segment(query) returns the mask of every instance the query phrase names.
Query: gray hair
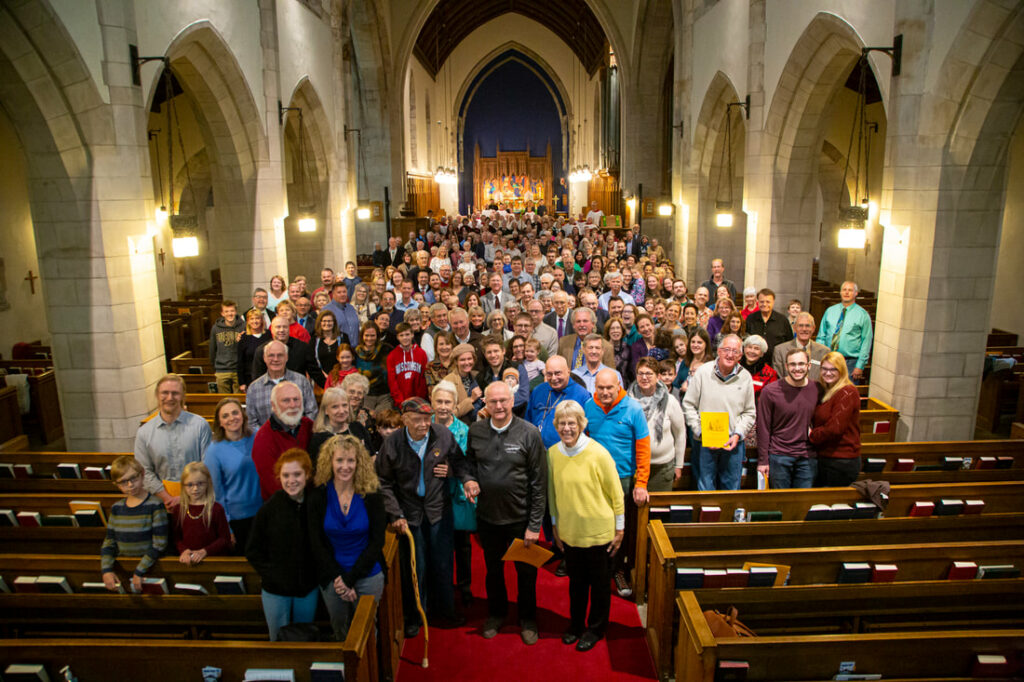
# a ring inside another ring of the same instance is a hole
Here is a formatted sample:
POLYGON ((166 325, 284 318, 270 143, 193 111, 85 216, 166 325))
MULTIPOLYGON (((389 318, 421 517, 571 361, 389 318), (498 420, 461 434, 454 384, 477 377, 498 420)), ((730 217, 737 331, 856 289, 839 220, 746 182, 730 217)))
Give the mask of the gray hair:
POLYGON ((457 391, 455 385, 451 382, 447 380, 442 380, 434 386, 431 392, 431 400, 439 392, 447 392, 455 399, 457 399, 457 391))
POLYGON ((604 274, 603 280, 605 284, 609 284, 614 278, 619 277, 619 278, 623 277, 622 273, 618 271, 609 271, 604 274))
POLYGON ((855 293, 859 293, 859 287, 857 283, 851 280, 847 280, 842 283, 844 284, 848 283, 852 285, 854 289, 855 293))
POLYGON ((293 382, 287 380, 283 380, 276 385, 272 389, 270 398, 272 407, 276 406, 277 402, 277 397, 282 390, 287 387, 293 388, 299 392, 300 398, 303 396, 298 385, 293 382))
POLYGON ((280 341, 274 340, 269 341, 271 342, 266 343, 263 347, 262 353, 265 361, 267 353, 270 351, 272 345, 276 344, 282 347, 285 355, 286 360, 288 357, 288 346, 284 343, 280 341))
POLYGON ((369 391, 369 380, 361 374, 357 373, 353 373, 344 377, 341 384, 341 388, 347 392, 351 386, 360 386, 365 391, 369 391))
POLYGON ((755 287, 746 287, 743 291, 743 296, 756 296, 757 291, 755 287))
POLYGON ((748 346, 757 346, 763 354, 767 353, 768 347, 766 340, 760 335, 753 334, 749 336, 743 341, 742 346, 744 349, 748 346))
POLYGON ((582 406, 575 400, 568 399, 560 402, 556 405, 553 418, 553 422, 556 426, 560 419, 575 419, 579 426, 581 433, 586 427, 588 422, 585 416, 585 412, 582 406))
POLYGON ((578 315, 582 312, 587 313, 590 317, 592 323, 596 325, 596 316, 593 310, 584 306, 573 309, 571 319, 574 325, 578 315))

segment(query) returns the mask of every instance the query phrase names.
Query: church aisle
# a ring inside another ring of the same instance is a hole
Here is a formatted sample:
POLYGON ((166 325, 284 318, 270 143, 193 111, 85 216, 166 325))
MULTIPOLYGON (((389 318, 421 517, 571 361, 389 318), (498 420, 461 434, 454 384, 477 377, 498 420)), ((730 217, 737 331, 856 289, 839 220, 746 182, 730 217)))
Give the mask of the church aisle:
POLYGON ((540 571, 537 584, 539 640, 534 646, 523 645, 516 623, 514 602, 516 591, 514 567, 506 565, 506 582, 513 605, 508 622, 493 640, 484 640, 479 633, 486 615, 483 555, 479 545, 473 541, 473 602, 467 613, 467 625, 452 629, 430 628, 429 668, 422 669, 423 638, 422 633, 412 640, 406 640, 398 673, 398 682, 487 680, 497 682, 508 680, 539 682, 579 679, 627 681, 656 679, 635 605, 613 594, 608 633, 591 651, 583 653, 561 643, 561 635, 567 627, 569 610, 568 579, 554 576, 555 563, 550 563, 540 571))

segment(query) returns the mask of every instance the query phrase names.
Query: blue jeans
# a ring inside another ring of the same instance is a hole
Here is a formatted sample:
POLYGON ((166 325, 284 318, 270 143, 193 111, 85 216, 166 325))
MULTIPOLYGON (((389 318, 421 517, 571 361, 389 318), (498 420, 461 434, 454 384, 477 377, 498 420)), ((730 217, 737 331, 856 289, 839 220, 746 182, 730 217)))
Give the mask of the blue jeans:
POLYGON ((360 596, 371 595, 378 601, 382 595, 385 583, 384 572, 380 570, 377 574, 360 579, 352 586, 357 594, 356 600, 351 602, 342 599, 336 592, 333 582, 320 589, 329 615, 335 638, 339 642, 345 639, 360 596))
POLYGON ((817 459, 810 457, 798 457, 785 455, 769 454, 769 484, 771 489, 796 488, 809 488, 813 486, 817 473, 817 459))
POLYGON ((718 490, 738 490, 741 484, 742 468, 745 457, 745 444, 741 440, 733 450, 726 450, 718 448, 709 448, 701 445, 699 452, 699 472, 698 487, 699 491, 718 490))
MULTIPOLYGON (((454 526, 450 507, 436 524, 429 524, 424 516, 422 525, 409 527, 415 542, 416 561, 418 584, 421 602, 429 617, 440 618, 451 618, 454 614, 453 564, 454 542, 454 526)), ((402 570, 402 586, 404 617, 406 625, 419 624, 420 618, 416 606, 410 570, 402 570)), ((403 567, 409 566, 409 550, 407 541, 404 537, 400 545, 403 567)))
POLYGON ((269 631, 271 641, 276 641, 280 629, 292 623, 309 623, 313 622, 317 605, 318 588, 314 588, 310 593, 302 597, 295 597, 272 594, 265 590, 261 591, 262 604, 269 631))

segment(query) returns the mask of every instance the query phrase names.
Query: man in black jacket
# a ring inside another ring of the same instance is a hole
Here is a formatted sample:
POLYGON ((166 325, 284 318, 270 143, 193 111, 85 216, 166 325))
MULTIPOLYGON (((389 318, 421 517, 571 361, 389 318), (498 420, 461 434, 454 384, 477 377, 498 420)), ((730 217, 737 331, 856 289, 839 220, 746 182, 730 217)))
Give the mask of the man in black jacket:
POLYGON ((251 377, 253 381, 266 373, 267 367, 263 355, 263 347, 273 340, 279 341, 287 346, 288 350, 287 368, 301 375, 305 376, 311 365, 315 367, 315 362, 312 356, 310 345, 299 339, 289 335, 289 322, 282 317, 274 320, 271 324, 271 336, 258 346, 252 365, 251 377))
POLYGON ((794 333, 786 316, 778 311, 774 310, 775 294, 771 289, 763 288, 757 294, 759 312, 754 312, 748 316, 746 324, 747 333, 759 335, 763 337, 767 343, 768 347, 765 357, 771 358, 775 347, 790 341, 794 338, 794 333))
MULTIPOLYGON (((431 423, 433 409, 423 398, 410 398, 402 402, 401 411, 405 427, 394 432, 385 439, 375 462, 389 522, 400 538, 408 527, 415 541, 417 571, 420 595, 427 611, 454 626, 464 624, 465 617, 455 613, 453 582, 453 516, 446 477, 453 475, 465 484, 466 495, 479 489, 460 448, 446 427, 431 423)), ((402 571, 402 587, 406 637, 413 637, 418 633, 420 625, 410 573, 402 571)), ((401 546, 403 567, 409 565, 409 543, 402 541, 401 546)))
MULTIPOLYGON (((465 486, 467 498, 475 502, 477 490, 482 490, 477 507, 478 538, 484 553, 486 569, 486 586, 489 614, 481 633, 487 640, 494 637, 508 614, 508 601, 502 557, 515 539, 521 538, 528 547, 538 541, 545 509, 547 486, 547 468, 546 453, 539 430, 527 421, 513 415, 513 395, 507 383, 500 381, 489 384, 483 397, 490 417, 470 425, 467 444, 467 460, 476 473, 479 483, 465 486)), ((528 563, 516 562, 519 615, 522 641, 529 645, 536 643, 538 636, 536 617, 536 591, 537 569, 528 563)))

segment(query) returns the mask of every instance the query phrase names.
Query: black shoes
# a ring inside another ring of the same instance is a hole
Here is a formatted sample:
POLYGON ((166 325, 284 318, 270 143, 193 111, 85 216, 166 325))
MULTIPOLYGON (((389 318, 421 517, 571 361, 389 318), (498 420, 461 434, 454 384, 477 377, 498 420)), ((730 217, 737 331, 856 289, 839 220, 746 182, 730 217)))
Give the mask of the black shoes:
POLYGON ((591 650, 601 638, 589 631, 585 631, 576 644, 577 651, 584 652, 591 650))
POLYGON ((504 618, 488 617, 485 621, 481 631, 482 637, 486 639, 492 639, 497 635, 498 631, 504 622, 504 618))
POLYGON ((561 640, 563 644, 570 645, 575 644, 579 639, 578 635, 571 631, 566 631, 562 636, 561 640))
POLYGON ((417 636, 420 630, 420 625, 415 623, 405 624, 404 633, 406 638, 413 638, 417 636))
POLYGON ((566 563, 564 557, 559 563, 554 572, 556 577, 565 577, 567 574, 566 563))

